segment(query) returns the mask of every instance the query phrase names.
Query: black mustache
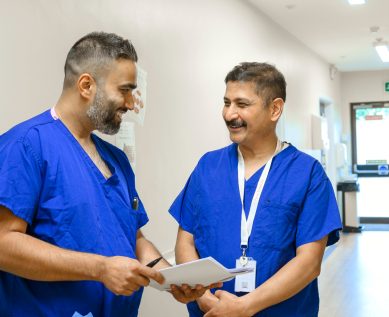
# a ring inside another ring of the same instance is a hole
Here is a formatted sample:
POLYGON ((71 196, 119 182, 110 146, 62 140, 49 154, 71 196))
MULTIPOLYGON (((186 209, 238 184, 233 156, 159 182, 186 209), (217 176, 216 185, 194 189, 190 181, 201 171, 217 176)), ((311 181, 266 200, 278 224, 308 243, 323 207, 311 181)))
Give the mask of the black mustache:
POLYGON ((232 126, 237 127, 246 127, 247 125, 247 123, 245 121, 241 120, 233 119, 235 120, 231 120, 229 121, 225 120, 225 122, 228 127, 232 126))

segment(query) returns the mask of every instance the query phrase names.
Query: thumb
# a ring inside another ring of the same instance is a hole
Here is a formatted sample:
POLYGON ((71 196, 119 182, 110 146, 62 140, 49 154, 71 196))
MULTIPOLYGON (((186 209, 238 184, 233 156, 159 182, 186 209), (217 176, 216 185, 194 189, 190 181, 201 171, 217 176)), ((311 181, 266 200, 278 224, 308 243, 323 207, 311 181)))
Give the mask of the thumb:
POLYGON ((152 279, 156 281, 157 283, 162 284, 164 283, 164 276, 158 271, 152 268, 150 268, 146 266, 141 266, 139 272, 140 270, 140 274, 150 279, 152 279))
POLYGON ((217 290, 214 295, 219 299, 221 299, 223 296, 225 292, 226 291, 221 290, 217 290))
POLYGON ((219 290, 215 292, 215 296, 220 300, 227 299, 232 299, 237 297, 235 295, 230 293, 226 291, 220 290, 219 290))

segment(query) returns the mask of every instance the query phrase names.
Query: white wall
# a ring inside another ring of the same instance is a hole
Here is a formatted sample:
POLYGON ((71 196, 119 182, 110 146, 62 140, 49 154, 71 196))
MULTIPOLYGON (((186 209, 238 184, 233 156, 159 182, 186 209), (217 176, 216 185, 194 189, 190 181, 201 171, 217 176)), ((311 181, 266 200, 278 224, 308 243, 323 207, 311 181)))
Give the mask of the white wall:
MULTIPOLYGON (((55 103, 61 91, 63 63, 68 50, 73 43, 85 33, 96 30, 115 32, 132 40, 140 57, 139 63, 148 73, 148 108, 144 127, 136 129, 137 145, 137 184, 151 220, 143 232, 163 251, 172 250, 175 241, 176 225, 167 213, 168 208, 182 187, 203 152, 229 144, 228 137, 221 116, 225 74, 240 61, 267 61, 275 64, 284 74, 288 83, 286 107, 280 129, 281 137, 301 148, 311 148, 311 113, 319 115, 319 99, 323 97, 333 100, 334 130, 341 132, 339 78, 330 81, 327 64, 289 34, 245 1, 233 0, 159 0, 99 0, 56 0, 18 0, 10 1, 0 0, 0 37, 2 41, 0 52, 0 86, 2 90, 0 97, 0 134, 18 122, 46 109, 55 103)), ((155 315, 164 316, 185 316, 184 307, 173 303, 167 294, 161 296, 152 290, 146 290, 140 315, 144 317, 155 315)))
POLYGON ((389 101, 389 93, 385 91, 385 82, 389 82, 389 70, 383 70, 381 71, 372 71, 350 72, 345 72, 341 74, 341 92, 342 90, 341 101, 342 106, 341 109, 343 124, 343 129, 342 133, 346 139, 350 140, 348 143, 348 157, 351 165, 351 107, 349 103, 382 101, 389 101))

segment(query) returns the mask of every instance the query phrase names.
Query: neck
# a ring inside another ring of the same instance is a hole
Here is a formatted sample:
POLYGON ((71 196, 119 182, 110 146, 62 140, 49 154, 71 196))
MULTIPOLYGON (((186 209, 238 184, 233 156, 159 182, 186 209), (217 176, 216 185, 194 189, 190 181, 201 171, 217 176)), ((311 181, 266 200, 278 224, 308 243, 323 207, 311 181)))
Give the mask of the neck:
POLYGON ((90 136, 93 129, 89 119, 86 114, 85 106, 80 106, 79 100, 72 100, 71 96, 66 96, 65 98, 62 94, 55 107, 55 110, 59 118, 62 122, 69 130, 77 140, 81 143, 89 143, 91 140, 90 136))
POLYGON ((239 148, 241 152, 245 162, 254 161, 266 161, 274 154, 277 144, 278 139, 275 133, 264 140, 263 139, 255 145, 239 144, 239 148))
POLYGON ((245 179, 249 179, 256 171, 268 162, 268 161, 273 155, 276 149, 278 139, 276 135, 272 136, 266 140, 262 140, 258 146, 254 147, 243 144, 239 144, 239 148, 242 154, 244 162, 245 168, 245 179))

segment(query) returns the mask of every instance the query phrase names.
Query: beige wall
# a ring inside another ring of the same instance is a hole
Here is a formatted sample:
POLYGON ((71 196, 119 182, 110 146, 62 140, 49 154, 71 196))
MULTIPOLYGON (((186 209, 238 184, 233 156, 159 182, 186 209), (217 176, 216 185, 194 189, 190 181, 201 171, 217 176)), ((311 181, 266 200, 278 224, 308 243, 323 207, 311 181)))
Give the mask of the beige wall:
MULTIPOLYGON (((136 129, 137 147, 137 184, 151 220, 143 231, 163 251, 172 250, 175 241, 176 225, 167 213, 167 209, 183 185, 200 156, 206 151, 227 145, 229 141, 220 115, 224 90, 223 80, 227 72, 237 63, 243 61, 265 61, 273 63, 283 72, 288 82, 286 107, 279 129, 282 138, 301 148, 307 149, 311 148, 311 114, 319 114, 319 98, 328 98, 333 102, 334 141, 340 137, 341 125, 339 75, 332 81, 329 77, 328 64, 289 34, 245 1, 233 0, 159 0, 99 0, 55 0, 0 0, 0 36, 2 40, 0 52, 0 86, 2 90, 0 97, 0 134, 18 122, 46 109, 55 103, 61 91, 63 63, 68 49, 79 37, 93 30, 116 32, 131 39, 137 48, 140 59, 139 63, 148 73, 148 108, 144 127, 136 129)), ((168 294, 161 296, 152 290, 146 290, 140 316, 185 316, 184 307, 172 302, 168 294)), ((334 167, 330 168, 330 177, 335 180, 334 167)))

